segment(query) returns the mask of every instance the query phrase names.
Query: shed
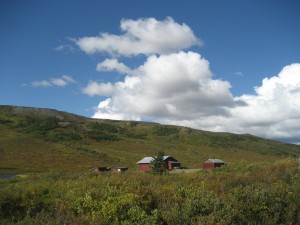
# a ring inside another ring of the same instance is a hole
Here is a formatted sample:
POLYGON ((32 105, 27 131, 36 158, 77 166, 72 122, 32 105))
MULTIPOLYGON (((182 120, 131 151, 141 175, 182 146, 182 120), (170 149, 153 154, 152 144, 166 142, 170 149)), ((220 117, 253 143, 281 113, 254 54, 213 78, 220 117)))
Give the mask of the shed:
POLYGON ((126 167, 116 167, 118 168, 113 168, 112 171, 112 173, 119 173, 127 171, 129 169, 126 167))
POLYGON ((109 167, 96 167, 95 170, 95 172, 102 172, 109 171, 112 169, 109 167))
POLYGON ((225 162, 222 160, 215 158, 211 159, 209 159, 204 162, 203 165, 203 169, 213 169, 217 167, 222 167, 220 166, 225 165, 225 162))
MULTIPOLYGON (((154 159, 153 157, 146 157, 141 160, 137 162, 138 168, 139 170, 144 171, 151 171, 152 169, 150 165, 151 161, 155 160, 154 159)), ((175 168, 173 167, 180 167, 180 162, 171 156, 163 156, 163 159, 166 164, 167 168, 167 169, 171 170, 175 168)))

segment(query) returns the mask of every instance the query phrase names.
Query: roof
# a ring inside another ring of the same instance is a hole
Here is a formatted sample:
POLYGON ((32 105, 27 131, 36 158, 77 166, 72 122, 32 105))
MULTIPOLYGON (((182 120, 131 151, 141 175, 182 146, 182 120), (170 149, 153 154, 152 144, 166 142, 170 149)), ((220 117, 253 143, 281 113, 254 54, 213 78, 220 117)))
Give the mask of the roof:
POLYGON ((210 161, 214 163, 225 163, 225 162, 219 159, 215 158, 211 159, 209 159, 204 162, 210 161))
MULTIPOLYGON (((138 164, 144 164, 149 163, 155 159, 152 157, 146 157, 141 160, 136 163, 138 164)), ((165 160, 171 156, 163 156, 163 160, 165 160)))

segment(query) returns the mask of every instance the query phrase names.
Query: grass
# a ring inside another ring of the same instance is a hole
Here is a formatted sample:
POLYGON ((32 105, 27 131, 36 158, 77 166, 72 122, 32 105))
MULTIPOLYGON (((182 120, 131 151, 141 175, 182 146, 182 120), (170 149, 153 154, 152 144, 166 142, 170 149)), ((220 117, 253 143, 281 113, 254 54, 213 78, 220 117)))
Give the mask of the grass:
POLYGON ((73 114, 47 109, 30 108, 7 106, 0 106, 0 172, 22 172, 67 171, 85 171, 98 166, 108 166, 112 167, 125 166, 135 171, 137 161, 146 156, 151 156, 159 151, 163 151, 179 160, 183 166, 190 168, 201 168, 203 162, 208 158, 215 157, 220 158, 229 163, 233 163, 243 160, 250 162, 269 162, 289 157, 300 157, 300 146, 268 140, 249 135, 239 135, 227 133, 216 133, 175 126, 162 125, 155 123, 150 123, 127 121, 98 120, 81 117, 73 114))

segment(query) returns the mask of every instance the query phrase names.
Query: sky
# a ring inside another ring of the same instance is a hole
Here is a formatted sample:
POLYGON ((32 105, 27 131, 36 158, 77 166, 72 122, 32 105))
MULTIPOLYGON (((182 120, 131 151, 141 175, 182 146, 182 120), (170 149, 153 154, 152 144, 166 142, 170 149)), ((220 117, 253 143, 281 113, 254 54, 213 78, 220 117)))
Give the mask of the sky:
POLYGON ((95 118, 147 121, 184 126, 211 131, 256 135, 261 137, 293 143, 300 143, 300 2, 296 0, 219 0, 179 1, 163 0, 142 1, 134 0, 127 1, 115 0, 105 1, 87 0, 0 0, 0 104, 46 108, 50 108, 95 118))

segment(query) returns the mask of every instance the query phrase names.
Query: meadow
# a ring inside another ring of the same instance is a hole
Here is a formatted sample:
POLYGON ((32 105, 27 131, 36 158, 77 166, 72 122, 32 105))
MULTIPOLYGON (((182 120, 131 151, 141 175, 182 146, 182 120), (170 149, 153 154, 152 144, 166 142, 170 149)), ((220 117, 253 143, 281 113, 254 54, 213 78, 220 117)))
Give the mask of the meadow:
POLYGON ((299 224, 300 206, 300 194, 299 159, 285 159, 274 162, 266 163, 250 163, 243 161, 213 170, 204 170, 194 173, 185 173, 156 175, 154 174, 135 171, 130 171, 120 174, 113 174, 109 172, 96 173, 91 171, 87 172, 54 172, 29 174, 7 180, 0 180, 0 224, 116 224, 128 225, 135 224, 151 225, 158 224, 178 225, 209 224, 299 224))
POLYGON ((0 179, 0 225, 55 224, 78 225, 83 224, 150 225, 247 224, 288 224, 295 225, 299 224, 300 204, 300 185, 299 168, 300 146, 266 139, 247 134, 216 133, 183 127, 141 122, 128 121, 97 120, 55 110, 10 106, 0 106, 0 173, 21 174, 10 179, 0 179), (135 163, 146 156, 152 156, 159 151, 163 151, 180 161, 182 166, 195 170, 191 173, 165 173, 160 175, 138 171, 135 163), (214 170, 201 170, 202 162, 213 157, 219 158, 225 161, 228 165, 214 170), (95 173, 94 169, 99 166, 107 166, 112 167, 125 166, 130 169, 124 173, 116 174, 109 172, 95 173))
POLYGON ((147 156, 151 156, 157 152, 162 151, 180 161, 182 166, 190 168, 202 168, 202 162, 210 158, 219 158, 227 162, 233 163, 243 160, 250 162, 270 162, 290 157, 296 158, 300 157, 300 146, 261 138, 246 134, 242 135, 227 133, 216 133, 183 127, 142 122, 126 121, 99 120, 87 118, 64 112, 48 109, 30 108, 10 106, 0 106, 0 173, 22 173, 64 171, 82 172, 100 166, 107 166, 112 167, 125 166, 132 170, 136 170, 136 162, 147 156))

